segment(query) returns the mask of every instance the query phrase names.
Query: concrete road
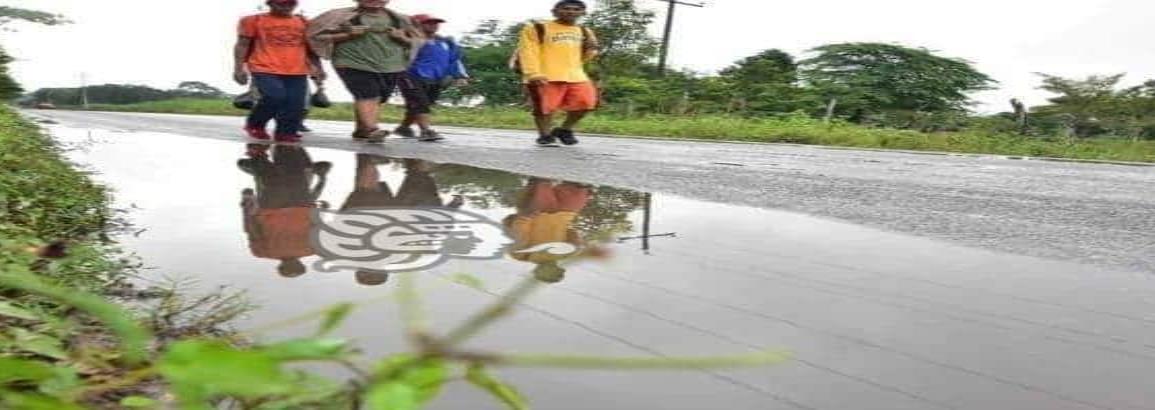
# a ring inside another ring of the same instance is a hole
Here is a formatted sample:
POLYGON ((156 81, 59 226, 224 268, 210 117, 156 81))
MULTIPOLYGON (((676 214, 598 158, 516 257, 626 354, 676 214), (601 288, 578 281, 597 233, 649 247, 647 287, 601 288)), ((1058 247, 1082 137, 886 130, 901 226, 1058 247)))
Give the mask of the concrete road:
MULTIPOLYGON (((679 234, 659 241, 650 255, 620 247, 612 263, 583 265, 529 301, 523 310, 476 341, 483 348, 656 356, 713 354, 780 346, 797 354, 787 365, 758 369, 644 374, 512 369, 503 371, 543 409, 1027 409, 1155 409, 1155 195, 1155 167, 1014 160, 987 156, 951 156, 768 145, 678 142, 590 137, 574 148, 536 148, 523 132, 447 128, 449 141, 433 144, 397 140, 373 147, 346 140, 347 124, 314 121, 315 135, 306 142, 314 158, 336 164, 329 200, 338 204, 350 188, 353 151, 422 159, 655 192, 655 230, 679 234)), ((249 256, 237 224, 236 194, 252 180, 232 165, 243 150, 236 118, 36 111, 60 123, 50 128, 62 139, 77 142, 90 132, 96 142, 78 156, 118 191, 121 202, 138 205, 133 222, 148 231, 124 242, 160 272, 195 273, 208 285, 226 284, 248 290, 260 305, 255 324, 294 316, 335 302, 376 298, 382 290, 356 287, 348 277, 311 273, 291 281, 277 277, 269 265, 249 256)), ((382 354, 399 348, 392 309, 383 307, 358 312, 341 334, 368 343, 369 354, 382 354)), ((458 319, 493 299, 491 294, 464 287, 438 287, 428 294, 435 323, 458 319)), ((441 273, 484 272, 487 289, 511 287, 526 271, 511 260, 485 265, 449 265, 441 273)), ((452 386, 435 409, 496 408, 463 386, 452 386)))

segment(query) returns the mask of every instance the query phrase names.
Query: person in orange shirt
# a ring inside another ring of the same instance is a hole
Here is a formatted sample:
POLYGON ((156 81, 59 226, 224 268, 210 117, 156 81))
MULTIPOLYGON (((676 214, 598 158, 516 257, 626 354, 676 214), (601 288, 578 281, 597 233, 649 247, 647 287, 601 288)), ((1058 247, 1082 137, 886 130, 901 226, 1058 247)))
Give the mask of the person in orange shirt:
POLYGON ((526 188, 521 194, 516 213, 505 218, 504 224, 516 243, 510 248, 510 254, 513 259, 536 264, 532 274, 540 281, 554 283, 562 280, 566 271, 559 263, 565 260, 576 258, 583 255, 584 241, 573 225, 577 217, 585 208, 593 196, 591 186, 570 182, 563 182, 556 184, 548 180, 531 177, 526 188), (520 252, 525 250, 549 243, 565 243, 573 246, 573 252, 562 254, 544 250, 528 253, 520 252))
POLYGON ((267 0, 270 12, 243 17, 238 24, 238 39, 234 47, 234 79, 238 84, 245 85, 251 81, 261 98, 247 118, 244 130, 249 137, 258 140, 274 139, 278 142, 292 143, 301 141, 300 133, 304 116, 308 77, 312 76, 319 86, 324 81, 325 75, 318 56, 310 50, 306 35, 307 19, 293 14, 298 0, 267 0), (276 128, 272 137, 265 128, 272 119, 276 119, 276 128))
POLYGON ((523 78, 539 134, 537 144, 541 146, 557 146, 557 140, 566 145, 578 144, 573 129, 587 114, 598 107, 598 91, 585 72, 584 64, 597 56, 598 40, 591 30, 578 25, 578 20, 586 14, 586 4, 578 0, 561 0, 553 9, 555 21, 526 24, 521 31, 515 58, 515 63, 523 78), (553 117, 556 111, 567 111, 567 116, 561 127, 553 128, 553 117))
POLYGON ((313 210, 319 205, 318 200, 326 184, 326 177, 333 164, 327 162, 313 162, 306 151, 298 146, 279 145, 273 148, 272 161, 265 152, 268 147, 260 144, 249 144, 249 158, 239 160, 238 165, 243 171, 254 176, 256 189, 244 189, 241 204, 245 231, 249 241, 250 251, 254 257, 279 260, 278 273, 285 277, 296 277, 302 275, 307 271, 301 259, 315 254, 311 241, 313 210), (310 187, 315 176, 316 186, 310 187))

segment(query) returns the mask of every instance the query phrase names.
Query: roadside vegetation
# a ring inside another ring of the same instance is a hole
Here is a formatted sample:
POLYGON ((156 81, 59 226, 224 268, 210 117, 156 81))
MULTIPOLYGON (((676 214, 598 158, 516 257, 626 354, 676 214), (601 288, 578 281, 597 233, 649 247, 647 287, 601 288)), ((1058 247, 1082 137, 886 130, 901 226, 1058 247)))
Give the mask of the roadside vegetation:
MULTIPOLYGON (((1155 141, 1112 138, 1042 138, 1014 133, 971 130, 928 132, 863 126, 842 120, 827 122, 800 113, 780 116, 748 117, 721 114, 686 116, 666 114, 629 115, 608 111, 588 118, 583 124, 584 132, 600 134, 747 142, 787 143, 864 148, 874 148, 1002 155, 1141 162, 1155 162, 1155 141)), ((521 130, 530 130, 534 126, 525 111, 515 107, 482 107, 478 108, 443 108, 438 110, 437 120, 440 124, 449 125, 521 130)), ((234 108, 227 99, 176 99, 123 105, 101 104, 91 106, 92 110, 109 111, 213 115, 241 115, 245 112, 234 108)), ((351 105, 337 103, 333 108, 310 110, 310 119, 352 121, 351 105)), ((400 120, 401 109, 385 109, 381 120, 394 123, 400 120)))

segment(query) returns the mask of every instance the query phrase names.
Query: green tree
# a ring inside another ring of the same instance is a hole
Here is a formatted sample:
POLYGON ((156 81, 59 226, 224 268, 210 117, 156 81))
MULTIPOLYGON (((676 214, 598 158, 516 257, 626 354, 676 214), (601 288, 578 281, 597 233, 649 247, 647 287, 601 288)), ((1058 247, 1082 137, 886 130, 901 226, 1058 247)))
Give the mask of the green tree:
MULTIPOLYGON (((57 25, 70 23, 60 15, 39 11, 6 6, 0 6, 0 31, 6 30, 5 26, 14 21, 24 21, 47 25, 57 25)), ((0 100, 9 100, 18 97, 23 91, 19 84, 9 75, 7 65, 14 60, 0 47, 0 100)))
POLYGON ((798 67, 792 55, 777 49, 770 49, 741 60, 720 72, 719 79, 728 90, 727 111, 756 112, 790 112, 805 106, 803 92, 797 85, 798 79, 798 67))
POLYGON ((41 11, 5 6, 0 6, 0 27, 14 21, 24 21, 46 25, 58 25, 71 23, 61 15, 41 11))
POLYGON ((220 89, 199 81, 184 81, 179 84, 177 88, 169 93, 174 97, 201 98, 222 98, 227 95, 220 89))
POLYGON ((465 87, 449 89, 445 98, 454 99, 469 96, 484 96, 486 105, 503 105, 521 102, 523 98, 519 76, 509 68, 509 60, 516 46, 518 25, 504 25, 498 20, 485 20, 463 38, 460 43, 464 53, 464 60, 471 77, 471 83, 465 87))
POLYGON ((9 100, 18 97, 24 91, 19 85, 8 73, 7 64, 14 60, 0 47, 0 101, 9 100))
POLYGON ((977 70, 966 60, 938 56, 926 49, 876 43, 844 43, 820 46, 812 50, 817 56, 801 62, 801 75, 805 83, 821 94, 841 100, 839 112, 849 113, 852 119, 861 121, 865 116, 892 110, 924 112, 963 111, 971 104, 967 93, 989 89, 996 81, 977 70))
POLYGON ((600 54, 592 70, 595 76, 602 79, 618 76, 645 76, 654 72, 652 61, 658 55, 659 43, 649 32, 648 28, 654 22, 655 12, 639 9, 633 0, 602 0, 593 12, 589 15, 584 24, 592 30, 599 40, 600 54))

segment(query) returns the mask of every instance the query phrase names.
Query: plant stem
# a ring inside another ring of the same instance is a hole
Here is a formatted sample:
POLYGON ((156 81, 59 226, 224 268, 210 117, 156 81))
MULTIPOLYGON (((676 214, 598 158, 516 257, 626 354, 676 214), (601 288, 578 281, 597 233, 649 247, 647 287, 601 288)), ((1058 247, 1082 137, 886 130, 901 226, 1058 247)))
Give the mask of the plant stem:
POLYGON ((782 363, 791 357, 790 353, 774 351, 766 351, 743 355, 706 357, 663 357, 647 358, 643 357, 627 358, 539 355, 499 355, 494 364, 506 366, 566 368, 575 369, 630 370, 702 369, 727 368, 746 366, 758 366, 782 363))
POLYGON ((496 302, 472 317, 450 332, 442 341, 446 347, 456 346, 472 337, 491 323, 508 313, 510 309, 518 304, 534 291, 540 287, 541 282, 532 277, 528 277, 504 295, 496 302))

